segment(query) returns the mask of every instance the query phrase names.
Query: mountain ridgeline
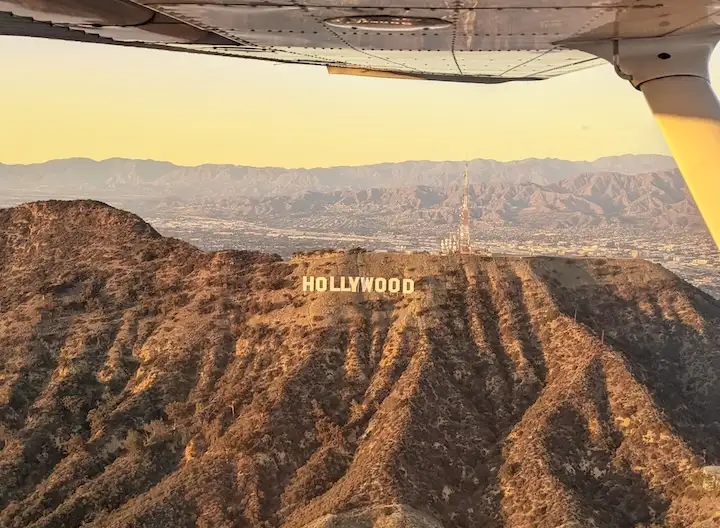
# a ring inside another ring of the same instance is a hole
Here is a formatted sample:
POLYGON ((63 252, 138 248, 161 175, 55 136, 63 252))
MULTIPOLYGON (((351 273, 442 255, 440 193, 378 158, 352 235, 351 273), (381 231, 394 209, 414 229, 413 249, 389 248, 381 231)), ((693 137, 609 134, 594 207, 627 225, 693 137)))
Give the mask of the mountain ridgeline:
MULTIPOLYGON (((4 206, 31 200, 66 198, 100 199, 147 216, 186 214, 219 219, 242 219, 285 223, 304 216, 326 217, 334 225, 339 218, 380 225, 412 226, 420 222, 445 226, 455 222, 462 197, 463 162, 414 161, 363 166, 304 169, 265 168, 225 165, 178 166, 170 163, 146 160, 109 159, 99 162, 86 159, 69 159, 29 165, 0 165, 0 190, 5 192, 4 206)), ((652 155, 627 155, 602 158, 591 162, 550 159, 529 159, 507 162, 479 159, 468 162, 471 187, 470 213, 473 220, 501 226, 530 226, 534 228, 560 228, 617 225, 661 229, 673 227, 703 231, 707 229, 671 157, 652 155)))
POLYGON ((661 267, 644 261, 582 260, 348 252, 300 253, 290 260, 248 251, 205 253, 184 242, 163 237, 138 217, 93 201, 27 203, 0 213, 0 527, 301 527, 470 528, 710 526, 720 519, 716 481, 708 485, 707 466, 720 464, 720 303, 661 267), (302 276, 408 277, 416 282, 413 294, 302 292, 302 276))
MULTIPOLYGON (((54 197, 75 194, 94 197, 123 196, 159 197, 170 196, 182 198, 201 196, 209 197, 248 196, 257 198, 291 195, 295 193, 424 186, 443 188, 461 180, 465 162, 411 161, 370 165, 304 169, 207 164, 194 167, 181 166, 166 162, 115 158, 102 161, 76 158, 56 160, 28 165, 0 165, 0 191, 28 191, 53 193, 54 197)), ((471 160, 468 165, 472 183, 495 183, 514 184, 528 182, 545 185, 585 173, 612 172, 622 174, 638 174, 676 169, 672 157, 655 155, 624 155, 603 158, 593 161, 571 161, 555 159, 529 159, 506 162, 484 159, 471 160)))

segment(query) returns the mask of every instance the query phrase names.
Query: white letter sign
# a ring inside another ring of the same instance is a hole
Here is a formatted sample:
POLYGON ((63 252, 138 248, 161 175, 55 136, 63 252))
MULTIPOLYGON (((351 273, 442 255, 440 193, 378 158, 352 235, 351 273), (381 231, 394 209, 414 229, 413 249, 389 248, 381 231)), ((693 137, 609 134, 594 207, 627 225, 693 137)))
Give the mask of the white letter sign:
POLYGON ((303 292, 340 292, 369 293, 374 292, 379 293, 406 294, 410 294, 415 291, 414 280, 395 277, 391 278, 377 277, 353 276, 333 276, 325 277, 303 276, 302 281, 302 286, 303 292))

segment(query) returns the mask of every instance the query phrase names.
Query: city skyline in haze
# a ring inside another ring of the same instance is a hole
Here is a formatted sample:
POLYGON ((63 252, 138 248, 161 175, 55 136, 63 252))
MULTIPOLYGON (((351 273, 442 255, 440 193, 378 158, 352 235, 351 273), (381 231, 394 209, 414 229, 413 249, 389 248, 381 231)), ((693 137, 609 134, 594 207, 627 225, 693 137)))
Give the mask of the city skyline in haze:
MULTIPOLYGON (((169 161, 180 165, 223 164, 301 168, 367 164, 411 160, 429 160, 557 158, 572 160, 589 160, 626 153, 670 154, 641 93, 605 65, 544 81, 484 85, 329 75, 323 67, 298 66, 109 46, 7 37, 0 39, 4 76, 0 106, 5 126, 0 129, 0 164, 26 164, 61 158, 85 157, 98 160, 117 157, 169 161)), ((711 67, 713 83, 720 83, 720 54, 714 54, 711 67)))

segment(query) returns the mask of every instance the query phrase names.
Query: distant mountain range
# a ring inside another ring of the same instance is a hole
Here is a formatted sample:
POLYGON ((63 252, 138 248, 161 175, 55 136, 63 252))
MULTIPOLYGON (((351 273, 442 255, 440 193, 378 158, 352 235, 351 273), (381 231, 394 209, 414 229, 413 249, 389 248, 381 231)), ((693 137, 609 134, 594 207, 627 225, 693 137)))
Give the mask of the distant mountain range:
MULTIPOLYGON (((531 224, 535 226, 560 227, 617 224, 640 224, 657 228, 672 226, 703 227, 702 220, 678 170, 672 170, 633 175, 606 172, 579 175, 548 184, 526 183, 485 183, 471 185, 471 216, 474 220, 507 225, 531 224)), ((326 192, 309 191, 289 196, 275 196, 263 198, 248 197, 232 199, 198 198, 193 200, 172 199, 156 202, 147 213, 159 214, 182 210, 184 214, 217 218, 279 218, 296 216, 325 215, 358 219, 366 216, 369 222, 379 220, 389 225, 404 225, 420 222, 451 224, 456 222, 463 189, 457 181, 441 187, 422 186, 326 192)))
MULTIPOLYGON (((404 188, 421 186, 445 188, 461 180, 465 162, 412 161, 361 166, 305 169, 265 168, 230 165, 206 165, 187 167, 159 161, 122 159, 118 158, 101 161, 77 158, 27 165, 0 165, 0 191, 26 192, 30 198, 45 197, 131 198, 168 197, 187 198, 201 196, 219 197, 242 196, 261 198, 311 192, 355 191, 376 188, 404 188)), ((676 166, 671 157, 656 155, 624 155, 603 158, 593 161, 571 161, 555 159, 529 159, 507 162, 483 159, 469 161, 469 173, 473 184, 511 184, 531 183, 547 186, 582 174, 601 173, 634 174, 673 170, 676 166)))

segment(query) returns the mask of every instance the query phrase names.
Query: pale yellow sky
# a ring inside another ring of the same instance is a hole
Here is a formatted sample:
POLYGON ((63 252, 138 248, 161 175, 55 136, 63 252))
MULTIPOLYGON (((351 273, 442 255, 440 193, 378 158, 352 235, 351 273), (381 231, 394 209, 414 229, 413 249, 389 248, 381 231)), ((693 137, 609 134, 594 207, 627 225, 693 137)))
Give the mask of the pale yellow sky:
MULTIPOLYGON (((118 157, 166 160, 181 164, 226 163, 262 166, 310 167, 422 159, 437 160, 475 158, 506 160, 536 157, 587 159, 622 153, 669 153, 641 94, 616 76, 609 65, 541 82, 483 85, 330 76, 324 68, 284 65, 108 46, 0 37, 3 82, 0 86, 0 163, 28 163, 57 158, 88 157, 95 159, 118 157)), ((714 84, 720 84, 720 53, 715 54, 712 66, 714 84)))

